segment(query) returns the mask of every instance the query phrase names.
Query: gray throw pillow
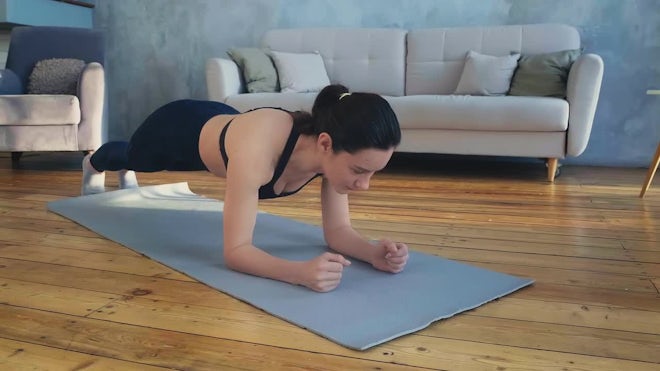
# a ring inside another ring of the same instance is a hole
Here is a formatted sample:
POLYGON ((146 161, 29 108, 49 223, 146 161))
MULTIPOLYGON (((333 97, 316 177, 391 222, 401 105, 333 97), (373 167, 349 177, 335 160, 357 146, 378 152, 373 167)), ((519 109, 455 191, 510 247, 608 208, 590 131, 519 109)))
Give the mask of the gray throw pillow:
POLYGON ((59 94, 76 95, 80 76, 86 64, 84 61, 77 59, 63 59, 56 58, 43 60, 36 63, 28 79, 27 94, 59 94))
POLYGON ((11 70, 7 69, 0 69, 0 95, 11 95, 22 94, 23 90, 22 85, 20 79, 16 73, 11 70))
POLYGON ((277 72, 270 57, 262 50, 258 48, 232 48, 227 53, 239 67, 242 73, 248 92, 252 93, 265 92, 275 92, 279 91, 279 86, 277 72))
POLYGON ((542 96, 566 98, 566 88, 569 70, 574 62, 581 55, 581 50, 575 49, 543 54, 531 55, 523 55, 518 62, 518 66, 512 79, 509 95, 520 96, 542 96))

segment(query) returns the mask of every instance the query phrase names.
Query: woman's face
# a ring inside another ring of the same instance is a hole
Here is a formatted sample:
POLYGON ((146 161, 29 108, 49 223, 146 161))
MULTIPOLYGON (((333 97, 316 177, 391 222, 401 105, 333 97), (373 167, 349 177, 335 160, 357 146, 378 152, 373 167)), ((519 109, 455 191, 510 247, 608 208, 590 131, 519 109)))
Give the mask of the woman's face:
POLYGON ((374 173, 383 169, 389 161, 393 153, 393 148, 388 150, 374 149, 365 149, 352 154, 342 151, 337 153, 330 151, 323 161, 323 169, 324 175, 332 186, 338 193, 343 194, 358 190, 367 190, 369 187, 369 182, 374 173))

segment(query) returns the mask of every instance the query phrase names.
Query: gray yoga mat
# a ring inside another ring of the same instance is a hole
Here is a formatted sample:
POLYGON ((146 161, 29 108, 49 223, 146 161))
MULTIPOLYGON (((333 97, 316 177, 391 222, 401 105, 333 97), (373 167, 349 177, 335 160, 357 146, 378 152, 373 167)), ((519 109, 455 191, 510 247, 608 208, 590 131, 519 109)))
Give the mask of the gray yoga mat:
MULTIPOLYGON (((48 208, 108 238, 143 254, 219 290, 349 348, 363 350, 395 338, 424 328, 433 322, 476 307, 531 284, 533 280, 520 278, 417 252, 411 252, 406 269, 397 275, 375 270, 369 265, 351 258, 353 264, 345 269, 341 283, 335 290, 327 293, 316 293, 306 288, 235 272, 224 267, 222 249, 223 202, 199 196, 191 192, 186 182, 116 191, 49 202, 48 208)), ((327 250, 321 228, 266 213, 259 213, 254 238, 254 244, 276 256, 294 260, 308 260, 327 250)))

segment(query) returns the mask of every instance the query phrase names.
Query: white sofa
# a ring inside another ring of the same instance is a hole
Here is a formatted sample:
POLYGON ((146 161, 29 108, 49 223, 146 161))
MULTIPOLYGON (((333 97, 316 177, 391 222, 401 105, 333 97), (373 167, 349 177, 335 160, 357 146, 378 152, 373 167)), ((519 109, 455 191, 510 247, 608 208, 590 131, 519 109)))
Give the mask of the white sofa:
MULTIPOLYGON (((568 76, 566 99, 546 97, 453 95, 462 72, 466 53, 470 50, 493 56, 504 56, 514 52, 528 55, 580 48, 580 38, 576 28, 559 24, 540 24, 487 27, 446 28, 412 30, 392 29, 346 29, 338 28, 282 29, 268 31, 263 38, 263 47, 278 51, 300 53, 318 51, 322 56, 330 81, 345 85, 352 91, 374 92, 385 96, 397 114, 402 130, 402 142, 396 151, 407 152, 532 157, 548 159, 548 181, 554 181, 558 159, 580 155, 587 145, 597 104, 603 72, 602 58, 594 54, 582 54, 573 64, 568 76)), ((242 111, 257 107, 276 106, 292 110, 310 110, 316 93, 247 93, 238 66, 229 58, 210 58, 206 65, 206 76, 209 99, 226 103, 242 111)))

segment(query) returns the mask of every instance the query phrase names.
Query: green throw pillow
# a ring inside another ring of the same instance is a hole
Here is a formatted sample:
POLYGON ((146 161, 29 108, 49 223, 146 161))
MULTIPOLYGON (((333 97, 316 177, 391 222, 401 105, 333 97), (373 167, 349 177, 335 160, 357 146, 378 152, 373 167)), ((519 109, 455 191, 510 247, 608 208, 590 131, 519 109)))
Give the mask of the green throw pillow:
POLYGON ((248 92, 252 93, 265 92, 275 92, 279 91, 279 86, 277 72, 269 56, 262 50, 258 48, 232 48, 227 53, 238 66, 242 72, 248 92))
POLYGON ((575 49, 543 54, 531 55, 523 55, 518 62, 518 66, 512 79, 509 95, 522 96, 543 96, 565 98, 568 75, 570 69, 574 61, 579 57, 581 50, 575 49))

